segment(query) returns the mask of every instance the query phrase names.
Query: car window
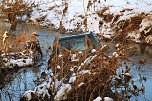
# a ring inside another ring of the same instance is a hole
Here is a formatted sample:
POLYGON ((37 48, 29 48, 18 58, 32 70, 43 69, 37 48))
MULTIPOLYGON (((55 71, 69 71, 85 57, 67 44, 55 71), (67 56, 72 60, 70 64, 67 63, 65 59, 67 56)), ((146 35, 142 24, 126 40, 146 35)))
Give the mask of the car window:
POLYGON ((83 50, 96 48, 97 45, 99 45, 97 38, 92 34, 93 35, 90 34, 88 35, 81 35, 66 37, 59 39, 59 45, 61 47, 59 47, 61 51, 64 47, 65 48, 69 50, 83 51, 83 50))
POLYGON ((85 50, 85 41, 84 37, 79 37, 81 38, 74 38, 63 40, 59 42, 60 46, 60 48, 67 48, 69 50, 73 49, 74 50, 85 50))

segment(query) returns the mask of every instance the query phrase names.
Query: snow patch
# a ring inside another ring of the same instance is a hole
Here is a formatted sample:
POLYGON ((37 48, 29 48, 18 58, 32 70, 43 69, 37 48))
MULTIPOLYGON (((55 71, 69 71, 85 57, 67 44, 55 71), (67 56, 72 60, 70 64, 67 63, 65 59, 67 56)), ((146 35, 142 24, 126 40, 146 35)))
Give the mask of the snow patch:
POLYGON ((87 74, 85 73, 91 74, 90 70, 82 70, 78 73, 81 75, 87 74))
POLYGON ((85 84, 82 82, 77 86, 80 87, 85 84))
POLYGON ((96 52, 96 49, 92 49, 91 53, 92 53, 96 52))
POLYGON ((114 51, 113 56, 118 57, 119 56, 116 51, 115 53, 114 51))
POLYGON ((76 79, 76 76, 72 77, 70 77, 69 82, 69 83, 73 83, 76 79))
POLYGON ((97 98, 92 101, 101 101, 102 99, 102 98, 98 96, 97 98))
POLYGON ((104 97, 104 101, 113 101, 113 99, 109 97, 104 97))
POLYGON ((61 98, 64 99, 67 97, 65 96, 67 92, 71 90, 71 85, 69 84, 62 84, 61 88, 60 89, 57 93, 54 99, 57 100, 61 100, 61 98))

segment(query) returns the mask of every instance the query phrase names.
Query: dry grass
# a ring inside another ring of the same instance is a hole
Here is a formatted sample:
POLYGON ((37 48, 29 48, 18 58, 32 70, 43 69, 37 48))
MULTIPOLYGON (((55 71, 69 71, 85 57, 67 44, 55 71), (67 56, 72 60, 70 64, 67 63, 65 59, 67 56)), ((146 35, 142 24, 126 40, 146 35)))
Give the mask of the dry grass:
MULTIPOLYGON (((140 32, 139 29, 140 29, 142 25, 141 24, 144 19, 149 18, 147 17, 151 15, 149 14, 142 13, 140 14, 139 14, 135 16, 128 18, 127 18, 124 20, 119 21, 115 22, 116 24, 113 29, 115 30, 115 34, 117 35, 117 39, 122 41, 123 40, 127 39, 128 37, 128 33, 132 33, 137 32, 135 33, 140 33, 140 37, 139 40, 144 43, 146 43, 145 40, 145 39, 149 34, 150 36, 150 32, 151 32, 150 30, 148 34, 143 32, 140 32)), ((150 26, 149 29, 151 28, 150 26)), ((148 30, 148 27, 147 28, 148 30)))
MULTIPOLYGON (((0 29, 0 46, 2 46, 2 31, 0 29)), ((0 51, 2 51, 2 47, 0 47, 0 51)))
POLYGON ((9 32, 5 32, 3 36, 2 35, 2 39, 1 42, 2 40, 1 54, 3 54, 3 56, 0 55, 2 59, 1 62, 3 65, 3 67, 8 67, 10 66, 6 66, 4 63, 9 61, 2 61, 6 59, 5 58, 8 60, 13 59, 15 60, 20 59, 24 59, 28 58, 28 57, 33 59, 34 65, 36 64, 37 60, 41 60, 43 55, 39 42, 37 39, 37 37, 38 35, 34 32, 30 34, 28 34, 25 32, 24 32, 19 36, 12 34, 7 33, 9 32), (25 55, 22 55, 23 54, 25 55))
POLYGON ((10 34, 7 32, 5 32, 4 35, 3 34, 1 41, 2 41, 1 45, 2 43, 2 47, 1 47, 4 52, 20 52, 24 50, 26 46, 26 42, 31 41, 29 42, 33 42, 37 41, 37 34, 34 32, 30 34, 28 34, 25 32, 24 32, 19 36, 15 36, 17 35, 10 34))
MULTIPOLYGON (((108 46, 107 46, 100 48, 97 49, 96 52, 92 53, 91 54, 89 50, 87 50, 81 53, 73 51, 70 52, 69 50, 65 49, 62 51, 62 55, 61 57, 57 57, 59 56, 54 54, 50 57, 49 65, 53 71, 54 74, 56 74, 54 81, 56 80, 56 79, 60 81, 61 79, 63 82, 64 83, 69 83, 69 79, 74 75, 76 76, 76 80, 71 84, 72 88, 69 92, 66 92, 67 96, 67 97, 66 101, 76 100, 77 99, 83 101, 93 100, 95 98, 100 95, 102 97, 106 96, 110 96, 114 98, 116 97, 110 90, 109 86, 110 86, 113 74, 114 75, 116 75, 116 68, 117 70, 120 64, 117 62, 126 58, 126 56, 123 45, 121 46, 120 44, 119 49, 120 50, 117 50, 118 57, 114 55, 109 57, 105 52, 108 50, 108 46), (72 61, 72 57, 74 53, 76 55, 76 59, 72 61), (88 71, 90 72, 80 74, 83 71, 88 71), (58 65, 60 68, 55 67, 58 65), (83 84, 81 87, 80 84, 83 83, 83 84)), ((115 99, 119 100, 118 98, 115 99)), ((56 90, 55 94, 57 92, 56 90)), ((64 100, 61 98, 60 98, 60 99, 64 100)))

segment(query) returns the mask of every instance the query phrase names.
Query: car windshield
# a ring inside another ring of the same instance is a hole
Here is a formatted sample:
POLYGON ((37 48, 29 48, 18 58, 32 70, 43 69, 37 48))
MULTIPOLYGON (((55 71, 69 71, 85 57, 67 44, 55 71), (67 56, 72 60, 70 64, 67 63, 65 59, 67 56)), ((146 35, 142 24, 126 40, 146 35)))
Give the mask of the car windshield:
POLYGON ((60 39, 59 38, 59 43, 60 49, 67 48, 65 49, 72 50, 76 50, 80 51, 88 49, 92 49, 96 47, 97 44, 98 46, 98 40, 92 35, 87 36, 89 35, 78 35, 76 36, 67 37, 60 39))
POLYGON ((73 49, 74 50, 85 50, 85 38, 81 37, 82 38, 76 38, 68 39, 60 41, 60 48, 67 48, 69 50, 73 49))

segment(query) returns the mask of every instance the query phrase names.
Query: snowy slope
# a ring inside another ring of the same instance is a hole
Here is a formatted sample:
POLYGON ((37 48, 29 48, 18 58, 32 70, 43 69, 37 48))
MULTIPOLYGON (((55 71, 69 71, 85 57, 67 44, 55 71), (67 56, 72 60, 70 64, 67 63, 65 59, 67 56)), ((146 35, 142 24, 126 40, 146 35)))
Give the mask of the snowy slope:
MULTIPOLYGON (((88 0, 66 0, 68 4, 68 11, 64 17, 63 19, 62 18, 62 12, 64 8, 64 2, 61 0, 26 0, 24 1, 29 2, 34 1, 34 2, 39 4, 39 7, 33 11, 31 19, 32 20, 35 22, 36 22, 36 19, 41 19, 39 18, 44 17, 44 20, 43 25, 46 26, 50 24, 50 23, 54 24, 58 29, 60 20, 64 21, 64 26, 67 30, 69 26, 71 30, 71 24, 69 24, 72 19, 81 14, 84 16, 86 14, 87 10, 87 8, 88 0), (47 10, 51 8, 54 7, 52 10, 47 10), (58 13, 61 12, 61 14, 58 13)), ((147 0, 141 1, 137 0, 131 1, 133 0, 107 0, 105 3, 105 0, 100 0, 100 3, 98 2, 95 3, 96 8, 96 11, 99 10, 108 5, 108 6, 112 5, 112 6, 108 12, 109 13, 114 13, 118 12, 124 8, 128 8, 132 9, 133 8, 135 12, 150 11, 152 10, 152 6, 149 4, 152 4, 152 2, 151 0, 147 0)), ((90 11, 87 13, 95 13, 95 12, 93 8, 94 7, 90 7, 90 11)), ((91 30, 95 29, 91 26, 89 26, 89 29, 91 30), (93 28, 90 28, 91 27, 93 28)), ((89 15, 89 20, 94 17, 90 17, 89 15)), ((92 22, 96 23, 98 22, 94 21, 92 22)), ((75 28, 74 26, 75 22, 72 27, 75 28)), ((97 31, 98 33, 98 30, 97 31)))
MULTIPOLYGON (((116 31, 112 30, 119 26, 118 25, 119 23, 131 18, 139 15, 144 12, 146 16, 147 14, 151 15, 152 13, 152 5, 151 7, 152 1, 150 0, 133 0, 135 1, 129 0, 105 0, 97 0, 97 3, 92 1, 92 5, 87 10, 88 0, 37 0, 31 0, 40 5, 36 8, 34 8, 30 19, 31 20, 35 23, 42 24, 40 25, 49 27, 53 25, 54 26, 52 27, 57 29, 62 25, 66 32, 71 32, 71 33, 75 32, 79 33, 80 32, 92 31, 96 33, 99 33, 105 37, 110 38, 110 37, 115 35, 116 31), (68 7, 67 11, 64 15, 63 13, 64 7, 65 9, 65 3, 68 7), (119 17, 116 19, 114 18, 119 17)), ((140 34, 141 30, 140 28, 140 32, 136 31, 127 34, 130 36, 135 40, 133 41, 139 42, 140 34)), ((151 40, 151 36, 148 36, 147 40, 151 40)), ((28 2, 32 1, 26 0, 24 1, 28 2)), ((116 29, 120 31, 120 28, 116 29)), ((148 22, 151 22, 151 18, 150 21, 148 22)), ((152 28, 148 29, 151 30, 151 29, 152 28)), ((144 24, 146 23, 141 23, 144 24)))

